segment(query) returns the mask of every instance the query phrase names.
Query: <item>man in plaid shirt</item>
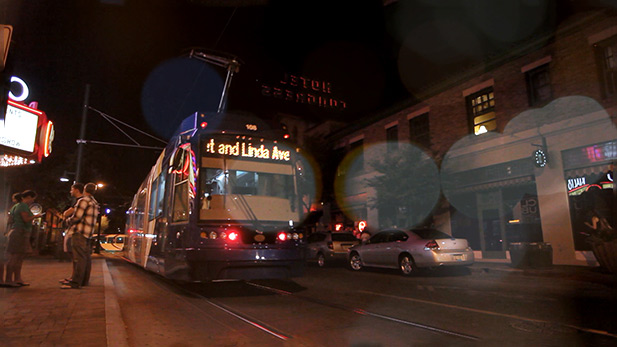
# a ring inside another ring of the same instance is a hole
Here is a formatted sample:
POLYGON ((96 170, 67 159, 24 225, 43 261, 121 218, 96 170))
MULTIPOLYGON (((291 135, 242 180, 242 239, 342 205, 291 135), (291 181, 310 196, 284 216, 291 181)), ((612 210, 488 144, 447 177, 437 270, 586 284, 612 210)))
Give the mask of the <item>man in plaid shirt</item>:
POLYGON ((77 289, 81 286, 87 284, 91 262, 91 246, 90 239, 93 234, 99 213, 99 206, 93 195, 96 189, 96 184, 89 183, 84 186, 84 195, 79 198, 74 207, 73 215, 67 219, 67 223, 70 225, 69 230, 71 234, 71 241, 73 254, 74 270, 74 275, 70 282, 61 286, 62 289, 77 289))

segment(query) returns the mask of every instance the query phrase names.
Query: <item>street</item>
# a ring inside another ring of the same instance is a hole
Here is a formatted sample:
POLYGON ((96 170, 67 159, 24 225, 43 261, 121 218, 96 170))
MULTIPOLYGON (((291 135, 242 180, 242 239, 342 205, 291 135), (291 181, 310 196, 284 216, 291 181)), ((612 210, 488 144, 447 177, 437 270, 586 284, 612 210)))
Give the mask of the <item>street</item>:
POLYGON ((459 271, 438 271, 405 278, 395 271, 371 270, 353 272, 342 266, 325 268, 308 265, 304 276, 290 281, 272 280, 241 282, 221 282, 205 284, 178 284, 149 273, 118 258, 108 258, 107 262, 112 277, 130 345, 176 345, 189 346, 212 345, 391 346, 426 345, 436 343, 451 345, 614 345, 617 340, 617 324, 611 316, 617 308, 616 282, 596 283, 573 277, 531 276, 515 271, 481 271, 466 269, 459 271))

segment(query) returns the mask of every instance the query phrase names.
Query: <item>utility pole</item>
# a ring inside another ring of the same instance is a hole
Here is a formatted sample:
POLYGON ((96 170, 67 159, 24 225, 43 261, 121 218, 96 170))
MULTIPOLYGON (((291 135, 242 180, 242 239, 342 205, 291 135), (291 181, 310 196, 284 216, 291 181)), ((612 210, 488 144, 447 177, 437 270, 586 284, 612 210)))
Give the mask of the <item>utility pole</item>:
MULTIPOLYGON (((88 109, 90 89, 90 84, 86 84, 84 100, 84 103, 82 111, 82 117, 81 124, 80 135, 79 139, 81 140, 85 139, 86 126, 86 122, 88 109)), ((83 148, 84 144, 82 141, 78 141, 78 149, 77 164, 75 178, 75 182, 80 182, 81 178, 81 167, 83 152, 83 148)))

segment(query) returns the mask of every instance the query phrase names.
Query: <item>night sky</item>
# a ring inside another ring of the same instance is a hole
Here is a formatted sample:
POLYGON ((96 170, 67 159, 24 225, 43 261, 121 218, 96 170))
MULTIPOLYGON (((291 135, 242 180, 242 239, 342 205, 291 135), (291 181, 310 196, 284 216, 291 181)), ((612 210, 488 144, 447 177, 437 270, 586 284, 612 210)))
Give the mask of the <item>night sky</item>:
MULTIPOLYGON (((30 85, 31 97, 56 125, 56 138, 52 155, 34 168, 26 169, 29 175, 58 175, 64 171, 75 171, 75 156, 86 83, 91 85, 89 105, 111 116, 166 140, 180 120, 198 110, 213 110, 221 83, 222 70, 180 58, 192 48, 198 47, 233 54, 243 62, 233 81, 228 108, 251 112, 268 119, 277 113, 288 113, 316 122, 326 119, 349 121, 384 110, 401 101, 412 98, 426 85, 445 77, 455 69, 476 64, 524 39, 555 29, 566 11, 573 11, 569 1, 557 6, 553 1, 395 1, 384 7, 382 1, 347 0, 343 1, 191 0, 48 0, 26 1, 0 0, 0 22, 14 27, 8 70, 30 85), (281 87, 281 81, 291 75, 307 78, 328 86, 320 95, 337 100, 339 107, 321 107, 293 102, 267 95, 263 88, 281 87)), ((120 195, 133 194, 158 155, 155 151, 88 145, 84 180, 109 182, 120 195)), ((92 110, 88 115, 86 139, 110 142, 131 142, 92 110)), ((163 145, 131 131, 139 142, 150 147, 163 145)), ((13 173, 24 168, 11 168, 13 173)))

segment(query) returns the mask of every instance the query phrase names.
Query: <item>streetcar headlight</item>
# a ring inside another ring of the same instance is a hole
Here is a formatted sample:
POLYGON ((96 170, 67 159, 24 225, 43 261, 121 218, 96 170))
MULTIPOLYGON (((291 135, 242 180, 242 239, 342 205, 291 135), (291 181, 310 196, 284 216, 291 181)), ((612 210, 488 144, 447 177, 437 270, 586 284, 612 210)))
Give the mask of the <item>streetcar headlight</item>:
POLYGON ((225 232, 221 232, 220 234, 220 238, 222 239, 226 239, 227 238, 227 234, 225 232))
POLYGON ((292 236, 293 240, 298 240, 299 238, 299 234, 297 233, 293 233, 292 236))
POLYGON ((216 232, 215 231, 211 231, 209 234, 210 239, 217 239, 218 236, 216 232))

